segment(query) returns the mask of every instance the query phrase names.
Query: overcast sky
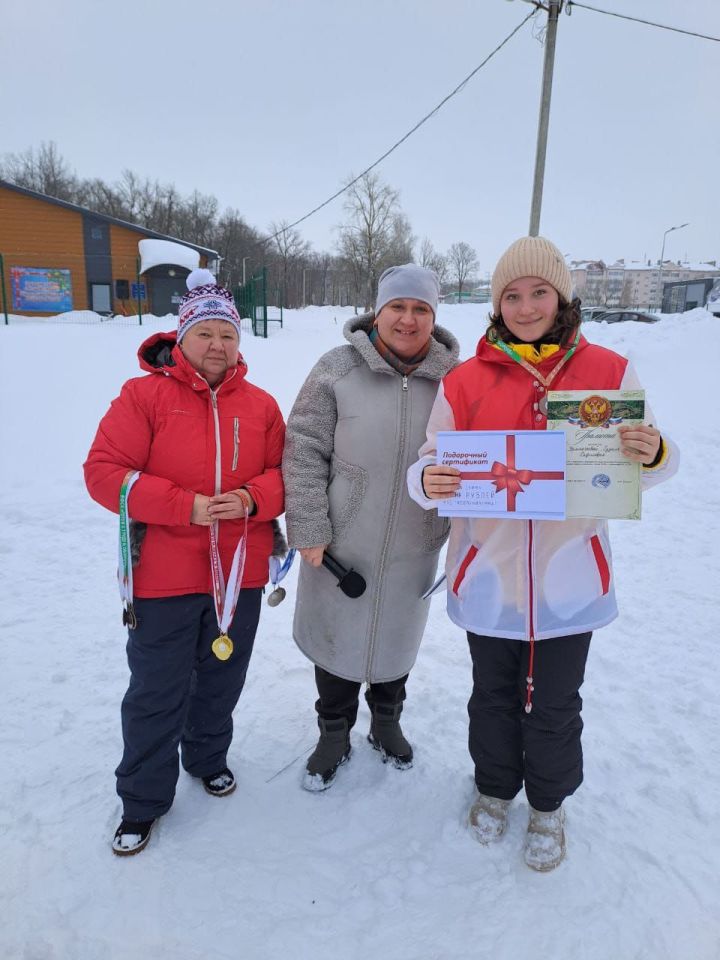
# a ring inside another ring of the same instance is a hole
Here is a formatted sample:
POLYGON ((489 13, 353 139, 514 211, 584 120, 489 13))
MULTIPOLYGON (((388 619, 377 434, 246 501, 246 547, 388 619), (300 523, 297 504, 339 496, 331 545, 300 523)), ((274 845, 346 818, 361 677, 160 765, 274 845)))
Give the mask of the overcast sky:
MULTIPOLYGON (((124 168, 176 185, 183 194, 198 189, 239 210, 249 223, 263 231, 274 221, 298 219, 380 156, 461 81, 532 10, 524 0, 223 0, 202 4, 185 0, 126 0, 117 4, 85 0, 31 0, 5 5, 0 52, 5 90, 0 152, 18 152, 52 139, 79 176, 116 180, 124 168)), ((575 8, 559 25, 541 231, 574 258, 659 258, 665 229, 689 221, 689 227, 667 235, 665 258, 720 259, 720 44, 575 8)), ((478 251, 482 273, 489 270, 508 243, 528 230, 544 47, 534 36, 547 17, 541 11, 454 98, 377 169, 398 191, 417 238, 427 236, 443 252, 453 241, 466 240, 478 251)), ((592 5, 720 37, 720 0, 593 0, 592 5)), ((343 211, 340 198, 299 227, 316 250, 332 250, 343 211)))

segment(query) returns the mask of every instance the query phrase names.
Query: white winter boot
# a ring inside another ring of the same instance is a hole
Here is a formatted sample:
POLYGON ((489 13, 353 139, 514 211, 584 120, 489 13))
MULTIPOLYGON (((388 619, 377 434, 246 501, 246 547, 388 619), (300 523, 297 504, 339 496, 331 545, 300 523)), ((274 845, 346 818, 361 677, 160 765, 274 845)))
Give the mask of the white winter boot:
POLYGON ((501 838, 505 831, 507 824, 507 818, 511 801, 492 797, 479 793, 471 806, 468 817, 468 826, 473 837, 480 843, 486 845, 501 838))
POLYGON ((558 866, 564 858, 566 849, 564 826, 565 815, 562 806, 555 811, 545 812, 537 811, 531 805, 525 848, 525 861, 528 866, 536 871, 545 872, 552 870, 558 866))

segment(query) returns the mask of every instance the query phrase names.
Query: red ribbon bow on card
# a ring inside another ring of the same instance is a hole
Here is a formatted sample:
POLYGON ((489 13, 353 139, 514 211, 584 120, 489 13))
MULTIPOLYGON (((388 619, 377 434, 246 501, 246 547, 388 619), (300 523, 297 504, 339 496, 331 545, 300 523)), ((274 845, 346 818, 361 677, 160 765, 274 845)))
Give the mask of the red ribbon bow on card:
POLYGON ((463 480, 491 480, 497 491, 507 490, 507 511, 512 512, 516 510, 516 496, 534 480, 562 480, 565 472, 559 471, 548 471, 518 470, 515 465, 515 435, 507 435, 506 440, 506 447, 507 465, 496 461, 492 465, 491 470, 487 472, 463 471, 461 475, 463 480))

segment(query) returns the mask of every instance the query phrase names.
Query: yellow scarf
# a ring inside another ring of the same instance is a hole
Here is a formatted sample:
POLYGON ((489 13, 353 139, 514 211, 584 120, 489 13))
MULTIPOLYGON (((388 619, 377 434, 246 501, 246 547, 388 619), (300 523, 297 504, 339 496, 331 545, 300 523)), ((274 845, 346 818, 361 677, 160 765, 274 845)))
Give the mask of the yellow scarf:
MULTIPOLYGON (((532 343, 511 343, 512 349, 524 359, 529 362, 536 364, 559 351, 560 347, 556 344, 541 344, 539 350, 532 343)), ((497 349, 502 350, 496 343, 494 345, 497 349)))

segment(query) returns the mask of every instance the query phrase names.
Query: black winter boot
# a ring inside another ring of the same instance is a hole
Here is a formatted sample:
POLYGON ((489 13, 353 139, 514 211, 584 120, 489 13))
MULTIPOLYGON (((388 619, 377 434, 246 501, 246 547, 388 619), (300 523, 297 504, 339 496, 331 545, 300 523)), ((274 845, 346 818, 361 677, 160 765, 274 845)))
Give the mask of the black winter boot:
POLYGON ((236 790, 236 783, 234 775, 230 769, 226 767, 216 773, 202 778, 202 781, 206 792, 213 796, 227 796, 236 790))
POLYGON ((320 738, 314 751, 308 759, 302 785, 307 791, 318 792, 328 789, 334 781, 337 770, 349 757, 351 750, 349 734, 348 721, 344 718, 329 720, 319 717, 320 738))
POLYGON ((384 763, 389 761, 399 770, 409 769, 413 763, 413 749, 404 736, 399 722, 399 718, 402 712, 402 703, 393 705, 377 704, 370 702, 372 720, 368 740, 376 750, 380 751, 384 763))
POLYGON ((113 853, 119 856, 130 856, 139 853, 148 843, 155 820, 139 821, 131 821, 123 818, 116 831, 112 843, 113 853))

